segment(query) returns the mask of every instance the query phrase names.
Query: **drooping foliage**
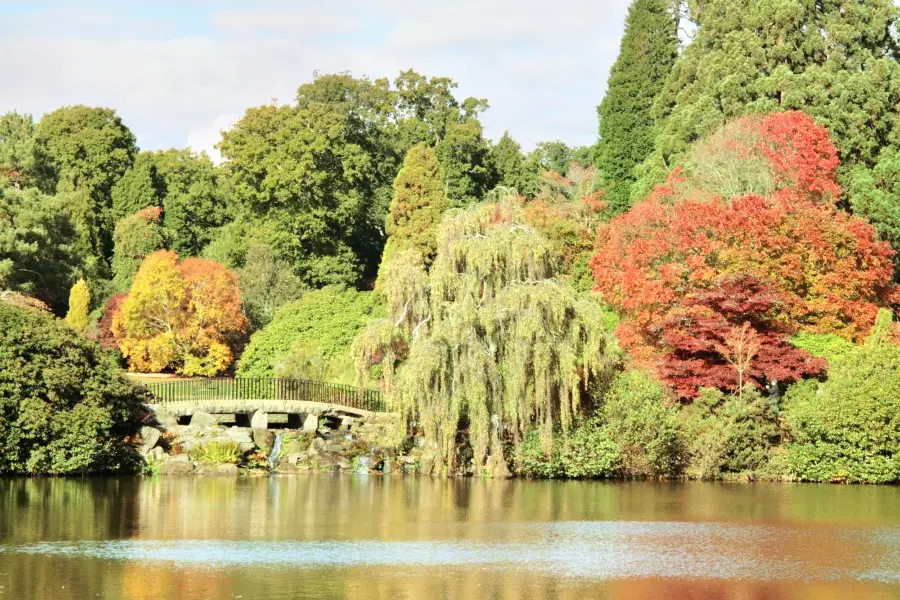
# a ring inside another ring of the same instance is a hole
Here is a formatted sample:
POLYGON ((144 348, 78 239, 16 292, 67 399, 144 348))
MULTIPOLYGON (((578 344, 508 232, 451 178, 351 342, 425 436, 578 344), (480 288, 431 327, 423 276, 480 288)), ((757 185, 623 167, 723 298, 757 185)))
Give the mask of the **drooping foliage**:
POLYGON ((77 251, 78 236, 67 211, 61 200, 43 195, 33 188, 22 191, 9 187, 0 187, 0 288, 31 294, 48 303, 58 315, 63 315, 67 307, 68 291, 82 265, 82 260, 77 251))
POLYGON ((486 467, 495 474, 506 471, 502 443, 507 433, 517 447, 531 430, 539 431, 545 448, 552 447, 554 425, 566 432, 572 424, 583 397, 592 383, 604 378, 616 354, 599 306, 554 279, 559 258, 549 240, 525 224, 517 197, 479 206, 447 214, 439 229, 437 258, 426 275, 422 258, 414 251, 401 252, 385 266, 382 290, 388 305, 389 318, 374 324, 359 337, 353 347, 357 368, 366 376, 378 364, 390 405, 409 415, 415 414, 427 437, 441 449, 438 467, 453 473, 468 466, 457 463, 455 438, 461 421, 467 423, 476 471, 486 467))
POLYGON ((739 0, 713 0, 689 3, 691 19, 697 33, 676 62, 654 107, 654 117, 659 123, 654 152, 642 167, 645 175, 634 189, 635 197, 641 198, 654 183, 659 183, 689 145, 737 116, 787 110, 803 110, 831 131, 847 171, 858 164, 872 165, 881 149, 899 140, 897 106, 900 101, 900 54, 896 32, 900 9, 890 0, 874 0, 863 2, 746 2, 739 0))
POLYGON ((88 325, 91 300, 91 294, 87 282, 82 278, 77 281, 71 288, 69 298, 69 305, 65 320, 66 324, 78 332, 84 332, 88 325))
POLYGON ((394 195, 386 222, 385 232, 388 237, 383 256, 382 262, 388 261, 393 254, 406 250, 414 250, 420 253, 429 266, 433 260, 436 250, 437 227, 448 204, 445 194, 445 183, 442 170, 433 151, 422 143, 412 147, 407 154, 402 167, 394 183, 394 195))
POLYGON ((280 308, 267 326, 253 335, 237 367, 237 374, 242 377, 271 377, 289 370, 296 376, 301 370, 295 365, 285 364, 294 361, 310 364, 316 360, 326 363, 346 355, 354 338, 368 323, 384 315, 383 303, 373 292, 361 292, 336 286, 328 286, 322 289, 305 292, 301 298, 280 308))
MULTIPOLYGON (((795 352, 785 342, 794 332, 834 333, 851 340, 858 339, 873 323, 878 307, 896 302, 896 291, 891 281, 893 252, 863 220, 837 211, 833 204, 841 190, 833 180, 837 165, 830 145, 794 112, 750 121, 759 124, 759 142, 734 144, 727 130, 711 139, 724 141, 720 153, 744 156, 746 169, 720 170, 717 176, 686 176, 679 169, 645 201, 636 204, 631 211, 602 226, 593 266, 599 292, 624 318, 618 333, 635 358, 656 362, 670 352, 667 375, 684 397, 692 397, 700 386, 736 388, 723 385, 728 369, 720 349, 730 328, 748 322, 763 339, 764 353, 754 358, 758 369, 768 362, 774 370, 768 375, 758 371, 750 377, 758 382, 813 373, 822 366, 795 352), (698 299, 710 299, 709 293, 727 288, 732 276, 750 277, 739 297, 752 301, 745 312, 734 312, 737 301, 728 299, 728 310, 703 305, 698 299), (768 194, 746 193, 749 180, 768 182, 759 190, 768 194), (742 194, 734 197, 720 195, 730 190, 742 194)), ((706 154, 715 154, 715 146, 707 142, 706 154)))
POLYGON ((134 370, 156 372, 171 370, 186 375, 215 376, 228 368, 233 360, 235 346, 246 331, 246 319, 241 311, 241 302, 236 276, 219 264, 206 259, 192 258, 180 262, 174 252, 160 250, 149 255, 139 269, 127 297, 113 317, 113 331, 120 350, 134 370))
POLYGON ((15 307, 0 301, 0 474, 83 474, 121 470, 135 464, 125 440, 138 429, 137 407, 150 399, 125 379, 119 368, 114 366, 96 344, 87 341, 61 321, 33 309, 15 307))
POLYGON ((886 483, 900 481, 900 349, 894 337, 891 312, 882 310, 870 336, 864 343, 834 358, 826 381, 822 383, 811 381, 791 387, 785 399, 785 416, 792 440, 788 450, 788 464, 793 474, 804 481, 886 483))
POLYGON ((551 171, 545 171, 541 176, 541 186, 538 196, 524 204, 524 217, 527 223, 536 229, 551 241, 557 254, 562 258, 559 277, 571 284, 579 291, 588 291, 593 285, 593 279, 589 265, 597 235, 597 229, 608 205, 603 194, 594 187, 594 167, 585 168, 574 162, 568 170, 568 177, 562 177, 551 171))
POLYGON ((677 18, 671 13, 669 0, 634 0, 629 9, 619 55, 610 72, 606 94, 598 108, 600 137, 597 147, 597 166, 601 172, 606 199, 609 203, 608 215, 617 215, 631 206, 630 189, 635 179, 634 169, 648 157, 654 148, 654 119, 651 113, 653 104, 664 84, 678 55, 677 18))
POLYGON ((162 226, 162 212, 158 207, 150 206, 139 211, 123 219, 117 223, 114 235, 114 253, 112 261, 113 279, 113 287, 118 292, 127 291, 130 287, 134 276, 146 257, 153 252, 167 247, 171 237, 169 231, 162 226))

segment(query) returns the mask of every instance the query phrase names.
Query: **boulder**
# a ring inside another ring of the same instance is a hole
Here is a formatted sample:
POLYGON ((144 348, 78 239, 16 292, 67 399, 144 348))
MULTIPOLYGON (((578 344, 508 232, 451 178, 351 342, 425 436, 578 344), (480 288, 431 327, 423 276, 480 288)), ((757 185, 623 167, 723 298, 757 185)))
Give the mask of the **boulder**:
POLYGON ((303 423, 303 431, 314 433, 318 429, 318 425, 319 419, 317 415, 313 414, 308 414, 303 423))
POLYGON ((190 423, 191 427, 199 428, 208 427, 214 427, 218 426, 218 422, 214 416, 203 411, 195 411, 192 416, 190 423))
POLYGON ((251 429, 268 429, 268 413, 258 410, 252 414, 251 419, 251 429))
POLYGON ((258 447, 267 455, 271 452, 274 444, 275 436, 274 432, 266 429, 252 429, 252 438, 254 443, 258 447))
POLYGON ((229 441, 233 441, 242 444, 249 443, 253 443, 253 430, 243 428, 233 427, 225 431, 229 441))
POLYGON ((156 407, 153 411, 155 419, 159 426, 166 430, 171 430, 178 427, 178 421, 176 417, 161 407, 156 407))
POLYGON ((352 462, 343 455, 334 455, 333 459, 337 467, 343 470, 348 470, 352 468, 352 462))
POLYGON ((356 421, 353 417, 344 417, 341 419, 340 430, 349 430, 353 426, 356 421))
POLYGON ((158 429, 146 426, 141 428, 140 435, 142 439, 142 443, 140 448, 140 452, 145 455, 147 454, 156 447, 160 439, 161 433, 158 429))
POLYGON ((228 475, 235 476, 239 474, 239 469, 237 465, 233 464, 221 464, 216 467, 215 472, 218 475, 228 475))
POLYGON ((295 467, 298 463, 304 456, 303 454, 293 453, 288 455, 287 455, 285 459, 287 463, 295 467))
POLYGON ((157 446, 148 453, 148 457, 155 461, 161 461, 165 459, 166 454, 162 447, 157 446))
POLYGON ((180 475, 191 474, 193 471, 193 465, 186 455, 176 455, 172 456, 169 456, 161 465, 160 473, 164 475, 180 475))
POLYGON ((319 437, 315 437, 312 441, 307 451, 307 455, 313 456, 322 452, 325 451, 327 445, 325 440, 319 437))

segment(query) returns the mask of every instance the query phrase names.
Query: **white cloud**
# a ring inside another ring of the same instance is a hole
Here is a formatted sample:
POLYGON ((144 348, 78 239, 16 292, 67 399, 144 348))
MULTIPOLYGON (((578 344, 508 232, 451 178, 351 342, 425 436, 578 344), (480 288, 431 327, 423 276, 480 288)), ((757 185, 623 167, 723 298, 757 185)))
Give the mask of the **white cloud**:
POLYGON ((398 0, 332 0, 326 3, 269 1, 259 3, 265 9, 208 11, 197 23, 166 21, 165 15, 153 14, 158 27, 124 14, 93 16, 83 30, 65 30, 67 13, 49 9, 38 18, 29 14, 27 26, 9 17, 0 28, 0 56, 4 57, 4 82, 0 89, 0 112, 14 109, 39 115, 62 105, 83 103, 115 107, 136 133, 143 148, 190 145, 210 152, 220 130, 248 107, 272 101, 291 102, 299 85, 311 79, 312 71, 350 71, 375 77, 392 76, 409 67, 427 75, 451 76, 460 83, 459 94, 486 97, 492 106, 484 118, 489 137, 498 138, 506 129, 527 148, 542 140, 560 139, 573 144, 590 144, 596 137, 596 106, 602 98, 608 71, 617 54, 628 0, 562 0, 552 3, 529 0, 458 0, 455 4, 398 0))

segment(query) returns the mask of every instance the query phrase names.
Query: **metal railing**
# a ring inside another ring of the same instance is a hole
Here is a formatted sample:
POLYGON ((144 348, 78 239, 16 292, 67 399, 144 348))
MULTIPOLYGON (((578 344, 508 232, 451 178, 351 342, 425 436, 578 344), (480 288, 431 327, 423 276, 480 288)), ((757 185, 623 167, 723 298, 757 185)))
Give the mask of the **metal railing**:
POLYGON ((375 412, 385 412, 385 405, 380 391, 324 382, 295 379, 265 378, 211 378, 209 379, 185 379, 145 383, 145 385, 160 403, 185 403, 211 401, 258 401, 265 400, 288 401, 307 401, 338 405, 375 412))

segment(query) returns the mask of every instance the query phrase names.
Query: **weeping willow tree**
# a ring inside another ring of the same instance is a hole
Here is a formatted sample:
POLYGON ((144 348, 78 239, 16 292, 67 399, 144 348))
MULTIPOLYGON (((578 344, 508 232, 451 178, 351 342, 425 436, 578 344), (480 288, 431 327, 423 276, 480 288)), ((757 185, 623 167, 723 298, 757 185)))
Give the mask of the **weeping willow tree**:
POLYGON ((361 377, 377 370, 391 407, 415 419, 440 450, 434 467, 452 474, 459 469, 455 443, 460 423, 467 423, 475 467, 498 475, 506 471, 502 445, 510 442, 517 449, 529 431, 537 429, 547 451, 551 448, 555 430, 569 431, 588 388, 610 374, 619 354, 605 325, 602 308, 592 299, 583 297, 554 278, 559 261, 549 240, 524 223, 517 198, 511 197, 446 214, 440 226, 434 263, 428 271, 422 255, 413 249, 395 254, 383 267, 381 292, 388 302, 389 317, 374 323, 357 338, 352 352, 361 377))

